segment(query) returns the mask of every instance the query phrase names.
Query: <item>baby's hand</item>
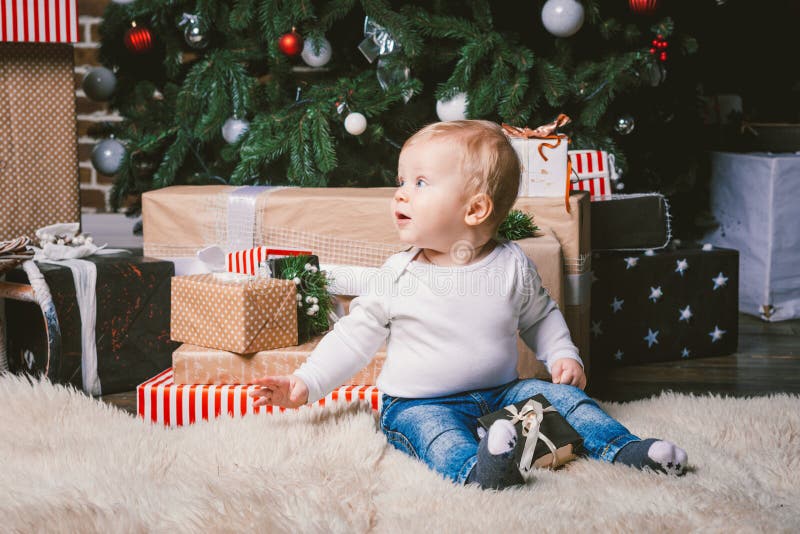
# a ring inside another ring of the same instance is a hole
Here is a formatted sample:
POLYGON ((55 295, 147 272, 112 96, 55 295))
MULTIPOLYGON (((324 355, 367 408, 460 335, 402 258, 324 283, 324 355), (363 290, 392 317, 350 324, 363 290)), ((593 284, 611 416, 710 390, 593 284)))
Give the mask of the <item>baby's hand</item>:
POLYGON ((585 388, 587 381, 583 368, 577 361, 571 358, 562 358, 555 361, 551 368, 551 374, 553 383, 559 384, 572 385, 581 389, 585 388))
POLYGON ((282 376, 267 376, 257 380, 253 383, 264 387, 250 392, 249 395, 255 398, 254 406, 273 405, 289 408, 295 408, 305 404, 308 400, 308 387, 301 379, 293 375, 284 375, 282 376))

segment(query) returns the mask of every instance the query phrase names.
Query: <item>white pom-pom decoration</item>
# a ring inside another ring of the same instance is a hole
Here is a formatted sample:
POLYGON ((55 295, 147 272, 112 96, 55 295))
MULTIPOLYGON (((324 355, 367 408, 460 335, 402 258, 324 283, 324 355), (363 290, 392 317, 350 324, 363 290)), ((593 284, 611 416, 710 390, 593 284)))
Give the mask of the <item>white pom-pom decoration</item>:
POLYGON ((446 121, 463 120, 467 118, 467 94, 463 92, 456 94, 454 97, 447 101, 438 100, 436 106, 436 113, 440 120, 446 122, 446 121))

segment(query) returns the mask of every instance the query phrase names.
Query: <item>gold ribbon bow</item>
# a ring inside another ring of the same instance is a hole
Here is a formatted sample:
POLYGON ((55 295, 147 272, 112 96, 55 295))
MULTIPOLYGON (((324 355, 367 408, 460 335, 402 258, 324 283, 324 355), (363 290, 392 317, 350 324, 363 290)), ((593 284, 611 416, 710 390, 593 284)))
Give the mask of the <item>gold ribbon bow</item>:
POLYGON ((554 443, 545 435, 540 432, 540 425, 543 419, 545 413, 557 411, 551 406, 545 408, 537 401, 530 398, 522 408, 518 410, 516 406, 512 405, 504 408, 513 415, 511 423, 516 425, 520 421, 522 424, 522 435, 526 438, 520 463, 519 468, 522 474, 526 474, 532 470, 533 466, 533 457, 537 441, 541 439, 546 445, 552 453, 551 467, 554 468, 558 466, 557 450, 554 443))
MULTIPOLYGON (((521 128, 504 123, 502 125, 504 133, 509 137, 515 137, 529 139, 545 139, 554 140, 554 142, 549 142, 541 143, 538 148, 539 153, 544 161, 548 161, 548 157, 544 154, 544 148, 554 149, 560 145, 562 139, 567 139, 568 143, 567 135, 558 133, 557 130, 572 121, 566 114, 559 114, 555 120, 551 122, 533 129, 527 127, 521 128)), ((568 156, 565 189, 565 203, 566 211, 570 213, 569 199, 570 189, 571 161, 568 156)))

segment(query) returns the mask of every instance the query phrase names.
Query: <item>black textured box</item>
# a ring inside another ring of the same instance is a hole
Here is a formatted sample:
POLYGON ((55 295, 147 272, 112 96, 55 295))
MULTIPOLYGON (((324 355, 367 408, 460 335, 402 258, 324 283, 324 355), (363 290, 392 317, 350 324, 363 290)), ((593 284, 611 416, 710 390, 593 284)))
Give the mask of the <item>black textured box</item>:
MULTIPOLYGON (((134 390, 137 385, 171 365, 171 353, 180 345, 169 340, 170 314, 170 280, 174 273, 174 265, 170 262, 144 257, 120 254, 84 258, 96 264, 96 320, 95 335, 98 358, 98 373, 103 394, 134 390)), ((72 272, 67 266, 48 263, 37 263, 50 289, 58 318, 62 339, 61 368, 56 380, 81 387, 81 321, 72 272)), ((41 310, 37 305, 25 302, 6 300, 8 333, 9 363, 13 371, 29 370, 28 360, 43 360, 48 352, 41 310)), ((9 282, 28 283, 27 275, 19 268, 6 274, 9 282)))
POLYGON ((664 196, 657 193, 618 195, 597 198, 591 204, 591 250, 634 250, 657 249, 665 247, 670 239, 670 228, 668 204, 664 196))
POLYGON ((725 355, 735 352, 738 344, 738 251, 727 249, 680 248, 671 250, 655 251, 651 255, 644 253, 595 253, 592 258, 594 279, 592 284, 590 342, 593 366, 609 366, 725 355))

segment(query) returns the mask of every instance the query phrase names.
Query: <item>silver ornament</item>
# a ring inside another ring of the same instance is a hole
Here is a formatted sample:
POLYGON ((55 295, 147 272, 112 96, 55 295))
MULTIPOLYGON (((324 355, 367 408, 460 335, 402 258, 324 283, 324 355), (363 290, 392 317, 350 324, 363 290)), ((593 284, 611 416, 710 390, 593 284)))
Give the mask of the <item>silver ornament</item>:
POLYGON ((118 172, 122 164, 123 159, 125 155, 125 147, 118 141, 112 138, 101 141, 95 146, 92 152, 91 160, 93 165, 97 171, 105 175, 112 176, 118 172))
POLYGON ((625 114, 618 117, 614 125, 615 131, 621 135, 628 135, 634 130, 635 126, 635 121, 633 117, 629 114, 625 114))
POLYGON ((467 118, 467 94, 461 91, 448 100, 437 100, 436 107, 436 111, 437 115, 441 121, 463 120, 467 118))
POLYGON ((194 49, 200 50, 206 48, 209 44, 207 24, 198 16, 184 13, 183 18, 180 24, 185 25, 184 30, 184 38, 187 45, 194 49))
POLYGON ((579 31, 583 24, 584 20, 584 8, 582 4, 575 0, 547 0, 542 10, 541 15, 543 24, 550 33, 558 37, 568 37, 573 35, 579 31))
POLYGON ((321 67, 327 64, 330 60, 332 56, 332 48, 330 42, 324 38, 319 38, 317 39, 307 39, 304 41, 303 50, 301 53, 301 57, 305 63, 312 67, 321 67), (316 48, 319 52, 315 52, 316 48))
MULTIPOLYGON (((377 61, 376 75, 380 85, 384 91, 410 79, 410 69, 407 64, 393 57, 382 57, 377 61)), ((405 103, 412 97, 410 92, 404 94, 405 103)))
POLYGON ((352 112, 345 118, 344 124, 346 131, 352 135, 357 136, 362 134, 367 129, 367 120, 363 114, 356 112, 352 112))
POLYGON ((87 97, 96 101, 107 101, 114 93, 117 83, 117 79, 114 73, 110 69, 101 66, 91 68, 87 73, 82 82, 82 87, 87 97))
POLYGON ((230 144, 235 144, 249 129, 249 122, 243 119, 232 117, 225 121, 222 127, 222 135, 226 142, 230 144))
POLYGON ((642 76, 645 81, 652 87, 656 87, 665 81, 667 74, 665 66, 661 63, 649 62, 644 69, 642 76))

